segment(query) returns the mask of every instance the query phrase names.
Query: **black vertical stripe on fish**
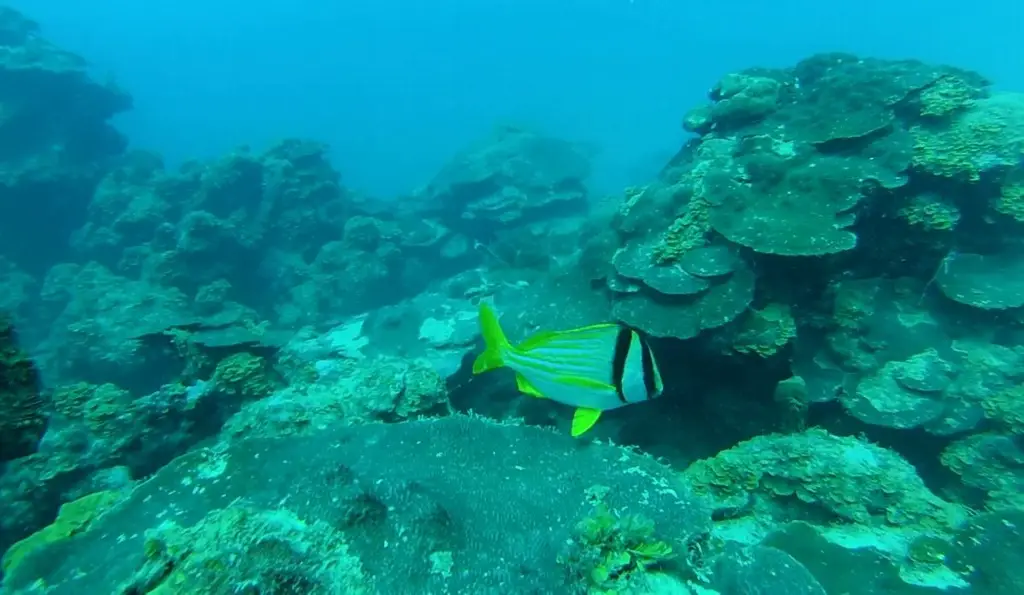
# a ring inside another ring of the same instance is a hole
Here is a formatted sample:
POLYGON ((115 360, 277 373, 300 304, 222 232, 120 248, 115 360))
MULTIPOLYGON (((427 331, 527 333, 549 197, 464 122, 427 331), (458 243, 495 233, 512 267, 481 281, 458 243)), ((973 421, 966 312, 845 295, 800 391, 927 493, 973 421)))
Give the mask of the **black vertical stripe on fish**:
POLYGON ((643 378, 646 396, 648 400, 654 397, 657 391, 652 351, 647 341, 642 336, 638 336, 640 345, 642 352, 642 362, 643 378))
POLYGON ((623 391, 623 378, 631 341, 632 334, 632 330, 624 326, 620 326, 616 339, 612 363, 612 370, 611 381, 616 390, 617 396, 622 403, 628 403, 623 391))

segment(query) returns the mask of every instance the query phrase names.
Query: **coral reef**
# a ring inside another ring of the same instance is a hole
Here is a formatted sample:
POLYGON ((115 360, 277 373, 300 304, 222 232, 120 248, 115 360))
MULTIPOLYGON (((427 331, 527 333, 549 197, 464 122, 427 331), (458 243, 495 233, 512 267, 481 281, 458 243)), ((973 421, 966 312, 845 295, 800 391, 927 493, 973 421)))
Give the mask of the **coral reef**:
POLYGON ((959 68, 835 53, 814 55, 790 67, 727 72, 682 120, 691 136, 654 179, 605 200, 588 195, 589 150, 521 127, 501 127, 452 158, 426 186, 394 201, 365 197, 347 187, 319 141, 294 139, 167 169, 158 154, 126 147, 108 120, 131 105, 123 90, 92 80, 83 61, 44 40, 35 24, 6 7, 0 13, 0 377, 0 549, 5 549, 1 593, 597 593, 1018 594, 1024 481, 1024 95, 994 90, 983 76, 959 68), (522 398, 511 375, 471 376, 468 364, 478 346, 477 305, 493 303, 510 338, 616 320, 647 334, 667 387, 663 398, 608 413, 583 446, 562 432, 570 412, 542 399, 522 398))
POLYGON ((825 523, 837 522, 946 530, 954 526, 967 515, 956 505, 943 501, 926 487, 912 465, 891 451, 850 437, 837 437, 817 428, 796 434, 759 436, 689 466, 685 472, 697 491, 710 496, 716 509, 726 511, 731 517, 753 515, 761 521, 773 518, 799 518, 825 523))

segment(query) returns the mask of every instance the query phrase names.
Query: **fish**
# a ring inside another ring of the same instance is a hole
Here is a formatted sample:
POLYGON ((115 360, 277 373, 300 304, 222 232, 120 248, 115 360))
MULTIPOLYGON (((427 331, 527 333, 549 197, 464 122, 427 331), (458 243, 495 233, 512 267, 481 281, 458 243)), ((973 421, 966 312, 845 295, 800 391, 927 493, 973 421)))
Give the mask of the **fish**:
POLYGON ((664 392, 663 380, 654 354, 646 337, 634 328, 619 323, 605 323, 558 331, 544 331, 533 334, 517 345, 512 345, 501 328, 497 314, 486 302, 481 302, 479 309, 479 328, 485 344, 484 351, 473 361, 473 375, 507 367, 515 372, 518 390, 524 394, 575 407, 571 429, 572 437, 581 436, 595 425, 602 412, 657 398, 664 392))

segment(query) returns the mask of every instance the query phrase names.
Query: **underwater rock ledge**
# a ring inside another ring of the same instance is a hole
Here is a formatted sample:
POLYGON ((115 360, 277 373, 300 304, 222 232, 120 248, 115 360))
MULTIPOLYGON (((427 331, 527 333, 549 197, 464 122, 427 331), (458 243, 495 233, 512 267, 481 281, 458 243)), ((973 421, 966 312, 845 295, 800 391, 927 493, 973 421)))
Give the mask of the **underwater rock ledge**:
POLYGON ((331 428, 304 437, 247 439, 227 447, 201 449, 178 458, 136 488, 128 498, 78 536, 26 555, 7 577, 4 593, 16 593, 40 579, 52 595, 92 593, 197 593, 188 587, 205 587, 207 593, 235 593, 233 580, 295 580, 311 593, 442 593, 565 593, 559 558, 576 525, 599 505, 620 515, 641 514, 657 527, 659 537, 677 552, 686 552, 691 542, 711 530, 711 510, 687 488, 676 472, 649 457, 624 448, 594 443, 583 447, 567 435, 527 426, 500 424, 467 415, 440 419, 331 428), (304 548, 325 541, 344 545, 346 563, 362 569, 341 574, 363 584, 329 585, 322 567, 329 553, 304 548), (202 524, 220 524, 221 540, 195 540, 224 549, 220 552, 182 551, 181 532, 209 532, 202 524), (223 567, 210 584, 211 573, 194 564, 198 558, 223 567), (288 539, 281 538, 281 526, 295 526, 288 539), (262 534, 251 527, 260 522, 269 528, 262 534), (228 563, 231 551, 240 557, 228 563))

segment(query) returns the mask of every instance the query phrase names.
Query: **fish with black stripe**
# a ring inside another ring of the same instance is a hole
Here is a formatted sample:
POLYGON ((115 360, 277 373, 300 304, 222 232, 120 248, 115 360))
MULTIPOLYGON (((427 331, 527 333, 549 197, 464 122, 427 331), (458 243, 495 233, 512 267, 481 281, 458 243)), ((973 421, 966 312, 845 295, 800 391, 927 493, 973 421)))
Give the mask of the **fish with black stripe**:
POLYGON ((516 374, 517 386, 521 393, 540 398, 547 398, 576 408, 572 423, 572 436, 580 436, 592 427, 604 411, 652 399, 662 395, 664 388, 657 362, 646 338, 634 329, 620 324, 609 323, 592 325, 569 330, 538 332, 514 347, 501 329, 497 315, 486 302, 480 304, 479 323, 486 349, 474 360, 473 373, 478 374, 505 367, 512 369, 516 374))

